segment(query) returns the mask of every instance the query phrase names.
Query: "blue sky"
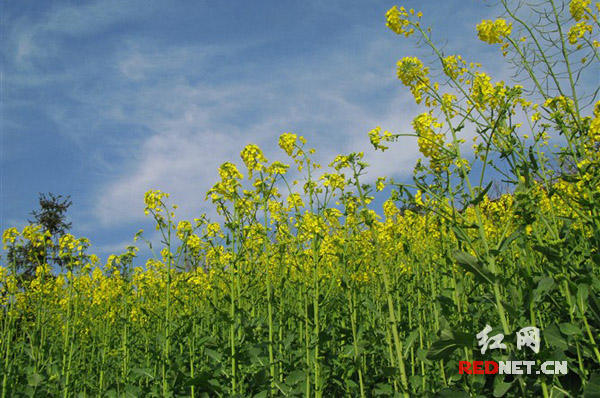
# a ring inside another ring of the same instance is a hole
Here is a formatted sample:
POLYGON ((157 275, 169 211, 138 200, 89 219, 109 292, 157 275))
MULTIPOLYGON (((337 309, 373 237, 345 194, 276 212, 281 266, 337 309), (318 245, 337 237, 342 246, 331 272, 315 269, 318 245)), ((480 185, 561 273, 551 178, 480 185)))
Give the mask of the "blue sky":
POLYGON ((384 154, 372 152, 366 133, 377 125, 394 132, 408 131, 412 119, 420 110, 395 76, 395 62, 402 57, 423 54, 414 41, 397 36, 385 27, 385 12, 395 4, 423 11, 425 23, 433 25, 435 40, 445 44, 445 50, 484 64, 484 69, 494 76, 506 74, 497 61, 499 49, 477 41, 475 26, 481 19, 492 18, 496 12, 477 0, 394 3, 389 1, 115 1, 26 1, 2 2, 1 216, 2 229, 25 226, 31 210, 37 208, 38 192, 70 195, 74 203, 69 212, 73 234, 92 239, 92 251, 105 258, 108 253, 121 252, 140 228, 152 229, 143 212, 143 193, 151 188, 171 192, 171 202, 180 205, 180 218, 193 218, 204 212, 213 213, 210 203, 204 201, 205 193, 217 179, 217 166, 226 161, 240 162, 239 153, 248 142, 260 145, 270 160, 287 160, 276 144, 280 134, 287 131, 306 136, 320 163, 328 164, 336 154, 362 150, 371 166, 369 179, 382 175, 408 176, 418 155, 415 140, 400 141, 384 154))

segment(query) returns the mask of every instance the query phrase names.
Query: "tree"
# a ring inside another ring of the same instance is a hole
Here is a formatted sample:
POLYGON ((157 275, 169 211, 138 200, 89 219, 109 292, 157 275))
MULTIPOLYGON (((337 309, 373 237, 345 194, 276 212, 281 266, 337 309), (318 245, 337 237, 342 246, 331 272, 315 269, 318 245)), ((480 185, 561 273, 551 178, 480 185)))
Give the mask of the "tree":
POLYGON ((52 264, 61 265, 61 259, 58 255, 59 243, 60 238, 66 234, 71 227, 73 223, 67 222, 66 213, 68 209, 72 204, 69 196, 63 199, 62 195, 57 195, 50 193, 47 195, 39 193, 39 209, 31 212, 34 220, 28 220, 31 226, 38 226, 42 229, 40 232, 49 234, 53 244, 47 245, 41 250, 34 250, 33 245, 31 241, 23 245, 11 245, 8 249, 7 257, 9 263, 13 264, 19 275, 19 281, 31 280, 35 274, 35 270, 38 265, 47 263, 52 264))
POLYGON ((29 220, 29 224, 35 224, 40 225, 54 237, 59 237, 65 235, 72 225, 72 223, 66 223, 66 212, 71 205, 70 196, 67 196, 63 201, 61 195, 48 194, 49 197, 40 193, 39 200, 40 210, 31 212, 31 215, 34 217, 34 221, 29 220))

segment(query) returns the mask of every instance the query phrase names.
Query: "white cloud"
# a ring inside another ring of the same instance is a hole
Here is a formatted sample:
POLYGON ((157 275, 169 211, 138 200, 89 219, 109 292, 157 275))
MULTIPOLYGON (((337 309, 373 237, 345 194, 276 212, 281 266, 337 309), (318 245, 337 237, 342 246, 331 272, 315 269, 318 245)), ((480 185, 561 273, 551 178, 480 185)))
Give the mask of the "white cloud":
MULTIPOLYGON (((112 117, 126 122, 145 125, 151 132, 125 166, 125 170, 98 188, 98 200, 94 207, 100 222, 107 226, 143 218, 143 193, 149 189, 159 189, 172 193, 172 201, 180 206, 180 216, 190 218, 210 210, 210 205, 204 202, 205 193, 218 178, 217 169, 222 162, 231 161, 240 164, 239 152, 247 143, 258 143, 269 159, 286 161, 284 153, 277 147, 278 136, 287 130, 306 136, 311 147, 316 147, 315 160, 326 165, 338 154, 366 150, 367 160, 372 163, 368 178, 410 169, 416 156, 416 146, 399 146, 382 155, 370 149, 367 132, 378 124, 391 129, 409 127, 404 119, 407 102, 400 88, 394 101, 383 109, 374 109, 361 103, 359 92, 372 94, 385 85, 398 84, 387 77, 378 78, 368 64, 353 64, 350 55, 335 51, 325 59, 306 59, 294 68, 284 64, 270 71, 270 75, 261 79, 218 82, 203 81, 195 86, 178 77, 190 72, 185 68, 178 69, 177 65, 202 64, 209 62, 214 51, 206 51, 203 58, 192 48, 179 47, 153 50, 157 52, 170 54, 169 61, 141 51, 123 53, 119 69, 127 78, 146 81, 130 91, 106 92, 99 105, 112 117), (169 75, 166 71, 175 72, 164 80, 155 77, 169 75), (124 110, 129 104, 135 104, 129 113, 124 110)), ((382 56, 385 46, 377 42, 365 49, 375 59, 382 56)))

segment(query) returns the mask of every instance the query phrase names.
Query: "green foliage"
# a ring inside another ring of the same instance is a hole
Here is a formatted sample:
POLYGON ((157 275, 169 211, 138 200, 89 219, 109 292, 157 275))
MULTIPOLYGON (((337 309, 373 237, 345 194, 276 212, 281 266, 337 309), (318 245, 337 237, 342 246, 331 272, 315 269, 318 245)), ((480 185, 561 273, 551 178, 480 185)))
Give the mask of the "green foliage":
MULTIPOLYGON (((425 159, 418 161, 410 185, 379 177, 372 185, 364 182, 368 167, 361 152, 337 157, 321 176, 303 138, 287 132, 278 141, 304 179, 290 182, 287 165, 268 161, 258 146, 249 144, 241 153, 248 179, 229 161, 219 168, 220 179, 207 195, 225 222, 212 224, 205 215, 192 221, 175 221, 175 206, 168 205, 168 194, 152 190, 145 195, 146 214, 155 220, 161 243, 148 242, 141 230, 135 237, 146 241, 154 256, 142 267, 136 265, 136 246, 102 264, 86 253, 88 242, 63 233, 69 228, 62 217, 71 202, 52 196, 34 217, 45 226, 5 230, 3 244, 22 250, 22 262, 31 269, 31 278, 19 284, 15 260, 0 269, 0 370, 2 396, 211 397, 545 397, 598 396, 600 388, 600 353, 597 339, 600 332, 600 154, 600 107, 596 91, 581 93, 576 80, 600 60, 591 32, 598 28, 598 13, 584 0, 561 4, 551 0, 530 9, 543 21, 534 25, 521 18, 525 3, 515 7, 501 0, 505 18, 478 24, 478 36, 486 43, 499 45, 524 86, 497 82, 460 56, 444 54, 433 42, 431 30, 422 26, 420 13, 394 7, 386 15, 389 28, 430 48, 434 62, 430 67, 413 56, 399 60, 398 77, 427 111, 414 118, 412 133, 425 159), (566 361, 567 375, 460 374, 459 361, 566 361), (541 329, 540 352, 515 349, 515 333, 531 325, 541 329), (477 334, 488 325, 489 336, 504 335, 507 347, 481 353, 477 334), (501 174, 509 192, 491 199, 491 180, 501 174), (388 191, 381 213, 373 210, 374 197, 388 191), (52 274, 52 258, 59 258, 64 272, 52 274)), ((402 136, 375 127, 368 136, 377 150, 402 136)))

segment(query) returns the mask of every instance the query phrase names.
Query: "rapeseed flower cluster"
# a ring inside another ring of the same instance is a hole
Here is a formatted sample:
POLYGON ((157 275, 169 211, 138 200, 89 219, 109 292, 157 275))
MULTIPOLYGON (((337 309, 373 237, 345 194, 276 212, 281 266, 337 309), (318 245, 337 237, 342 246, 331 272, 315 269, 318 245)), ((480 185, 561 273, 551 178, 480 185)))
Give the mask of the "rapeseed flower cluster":
POLYGON ((585 22, 586 21, 581 21, 572 26, 569 30, 568 35, 568 40, 570 44, 577 44, 579 39, 583 38, 586 33, 590 33, 591 34, 593 30, 592 26, 585 22))
POLYGON ((248 169, 251 178, 253 171, 259 171, 263 170, 263 163, 268 162, 264 155, 261 149, 255 144, 252 144, 245 147, 242 151, 240 155, 244 163, 248 169))
POLYGON ((442 62, 445 74, 452 79, 456 79, 464 74, 469 71, 466 67, 466 63, 463 58, 459 55, 451 55, 443 58, 442 62))
POLYGON ((484 73, 480 72, 476 72, 471 87, 471 94, 470 98, 474 105, 476 107, 481 110, 488 109, 497 109, 505 103, 506 99, 507 89, 503 81, 499 82, 492 86, 491 77, 484 73))
MULTIPOLYGON (((415 12, 412 8, 407 11, 404 7, 397 8, 396 5, 386 12, 386 26, 397 34, 404 34, 406 38, 414 34, 414 28, 412 24, 409 19, 409 15, 414 17, 415 12)), ((422 17, 422 13, 418 12, 416 15, 419 20, 422 17)), ((414 26, 418 27, 419 25, 417 21, 414 26)))
POLYGON ((383 152, 389 148, 389 147, 382 145, 381 142, 389 142, 394 140, 394 136, 389 131, 385 131, 381 135, 381 128, 382 127, 378 126, 371 130, 368 134, 371 143, 375 149, 379 149, 383 152))
POLYGON ((145 213, 147 216, 151 212, 161 213, 164 209, 159 205, 164 198, 168 198, 169 194, 162 192, 159 190, 151 190, 145 193, 144 201, 146 206, 145 213))
POLYGON ((298 140, 302 144, 306 144, 306 140, 301 136, 299 137, 298 135, 290 133, 285 133, 280 136, 279 141, 279 146, 286 152, 288 156, 295 157, 295 150, 297 155, 300 150, 297 144, 298 140))
POLYGON ((595 105, 593 114, 594 116, 590 124, 589 130, 589 134, 590 140, 593 145, 600 143, 600 100, 595 105))
POLYGON ((443 149, 444 139, 443 134, 436 133, 434 129, 442 128, 443 124, 438 122, 430 113, 422 113, 413 120, 412 125, 418 137, 419 150, 425 157, 433 159, 439 159, 441 156, 441 150, 443 149))
MULTIPOLYGON (((596 2, 596 13, 593 13, 590 7, 592 1, 588 0, 572 0, 569 5, 569 11, 571 16, 576 23, 570 27, 567 35, 568 41, 571 45, 577 45, 577 49, 581 49, 584 45, 580 41, 587 33, 591 37, 593 34, 594 27, 598 27, 598 13, 600 13, 600 2, 596 2)), ((592 44, 594 48, 600 47, 600 42, 594 39, 592 44)), ((582 63, 586 62, 588 58, 583 58, 582 63)))
POLYGON ((572 17, 575 21, 588 20, 590 19, 591 10, 590 8, 591 0, 571 0, 569 4, 569 11, 572 17))
POLYGON ((485 20, 477 25, 477 32, 479 39, 489 44, 495 44, 504 42, 505 38, 509 36, 512 30, 512 23, 507 24, 505 20, 500 18, 494 21, 489 20, 485 20))
POLYGON ((417 104, 422 103, 423 95, 429 87, 430 81, 428 76, 429 72, 429 67, 424 67, 422 61, 415 57, 405 57, 397 62, 397 73, 398 77, 405 86, 409 87, 417 104))

